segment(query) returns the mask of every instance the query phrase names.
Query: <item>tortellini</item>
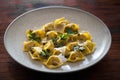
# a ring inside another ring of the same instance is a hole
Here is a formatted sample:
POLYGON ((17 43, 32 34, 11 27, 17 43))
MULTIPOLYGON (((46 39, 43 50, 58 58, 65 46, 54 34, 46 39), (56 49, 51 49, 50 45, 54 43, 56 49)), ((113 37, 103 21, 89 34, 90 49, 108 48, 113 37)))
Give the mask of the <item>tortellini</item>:
POLYGON ((54 50, 54 44, 52 40, 50 40, 45 44, 43 49, 46 50, 50 50, 50 52, 53 52, 54 50))
POLYGON ((54 30, 54 23, 52 22, 45 24, 43 27, 45 31, 46 32, 54 30))
POLYGON ((68 59, 68 61, 73 62, 79 61, 80 60, 84 60, 85 58, 85 56, 80 52, 76 51, 72 51, 71 50, 70 55, 68 59))
POLYGON ((50 31, 46 33, 47 39, 51 39, 56 38, 58 34, 56 34, 58 33, 54 31, 50 31))
POLYGON ((31 58, 35 60, 39 60, 42 64, 51 69, 57 68, 60 67, 66 63, 71 62, 75 62, 80 61, 85 59, 87 55, 92 54, 95 50, 95 46, 96 46, 95 42, 92 41, 92 37, 90 33, 87 31, 80 31, 80 29, 79 25, 75 23, 71 23, 66 19, 64 17, 60 18, 55 20, 55 21, 47 23, 48 24, 43 25, 43 27, 41 29, 33 30, 28 29, 26 32, 27 41, 24 42, 23 52, 28 52, 31 58))
POLYGON ((56 31, 61 32, 62 32, 62 31, 64 27, 65 26, 70 23, 70 22, 63 17, 62 18, 56 19, 54 22, 54 29, 55 27, 56 31))
POLYGON ((49 68, 55 68, 60 67, 63 63, 60 58, 56 55, 53 55, 49 57, 47 61, 48 62, 43 63, 49 68))
POLYGON ((87 40, 92 40, 91 34, 90 33, 86 31, 87 32, 84 31, 80 33, 79 32, 78 37, 79 41, 84 42, 87 40))
POLYGON ((74 23, 70 23, 70 24, 65 25, 63 29, 63 32, 66 33, 73 34, 77 34, 79 31, 79 26, 78 25, 74 23))
POLYGON ((40 54, 42 50, 42 48, 40 47, 32 47, 30 51, 29 52, 30 55, 32 59, 41 59, 40 54))
POLYGON ((31 50, 32 47, 40 46, 40 44, 36 41, 25 41, 24 43, 24 47, 23 51, 27 52, 31 50))

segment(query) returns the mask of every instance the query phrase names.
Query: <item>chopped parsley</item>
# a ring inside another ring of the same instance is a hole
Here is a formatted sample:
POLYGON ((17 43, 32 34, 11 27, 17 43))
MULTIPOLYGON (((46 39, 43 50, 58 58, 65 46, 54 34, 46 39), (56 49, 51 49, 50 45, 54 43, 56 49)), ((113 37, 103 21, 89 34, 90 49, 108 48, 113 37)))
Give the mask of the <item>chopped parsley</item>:
POLYGON ((54 42, 55 47, 61 47, 65 45, 65 42, 67 38, 68 34, 66 33, 62 34, 61 34, 53 39, 53 44, 54 42), (60 40, 60 42, 56 42, 58 41, 59 38, 60 40))
POLYGON ((40 43, 41 42, 41 38, 40 37, 36 37, 36 34, 32 32, 34 31, 30 30, 29 31, 29 37, 28 35, 29 40, 34 40, 40 43))
POLYGON ((64 43, 63 42, 59 43, 56 41, 60 38, 57 37, 53 39, 53 44, 54 42, 55 47, 60 47, 64 46, 64 43))
POLYGON ((77 31, 76 31, 71 28, 67 27, 65 30, 66 33, 71 34, 77 34, 79 32, 77 31))
POLYGON ((68 35, 69 34, 65 33, 60 35, 61 40, 66 40, 68 35))
POLYGON ((58 45, 57 44, 58 37, 54 37, 56 38, 53 38, 53 41, 54 45, 58 45))
POLYGON ((47 59, 51 54, 50 55, 50 50, 48 49, 46 50, 42 50, 42 52, 40 54, 41 57, 47 59))

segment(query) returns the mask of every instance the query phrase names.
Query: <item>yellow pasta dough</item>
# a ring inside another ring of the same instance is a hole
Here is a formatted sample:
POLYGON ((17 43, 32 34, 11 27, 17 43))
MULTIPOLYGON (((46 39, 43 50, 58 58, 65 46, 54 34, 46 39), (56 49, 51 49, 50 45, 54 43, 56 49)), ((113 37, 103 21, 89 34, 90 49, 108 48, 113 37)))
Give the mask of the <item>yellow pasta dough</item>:
POLYGON ((71 51, 70 53, 70 57, 69 55, 68 61, 73 62, 79 61, 80 60, 84 60, 85 58, 85 56, 79 51, 80 52, 76 51, 71 51))
POLYGON ((63 64, 59 57, 57 55, 53 55, 48 58, 47 62, 44 63, 46 67, 47 66, 49 68, 55 68, 59 67, 63 64))
POLYGON ((60 67, 66 63, 72 62, 74 65, 74 62, 80 61, 85 59, 88 54, 92 54, 95 50, 95 47, 96 45, 94 41, 93 43, 92 36, 89 31, 81 31, 79 25, 75 23, 72 23, 63 17, 58 19, 57 19, 52 22, 46 23, 43 27, 36 30, 32 30, 30 29, 26 30, 26 33, 27 41, 24 41, 23 51, 26 52, 28 52, 31 58, 32 59, 40 61, 40 62, 48 68, 50 68, 52 69, 60 67))

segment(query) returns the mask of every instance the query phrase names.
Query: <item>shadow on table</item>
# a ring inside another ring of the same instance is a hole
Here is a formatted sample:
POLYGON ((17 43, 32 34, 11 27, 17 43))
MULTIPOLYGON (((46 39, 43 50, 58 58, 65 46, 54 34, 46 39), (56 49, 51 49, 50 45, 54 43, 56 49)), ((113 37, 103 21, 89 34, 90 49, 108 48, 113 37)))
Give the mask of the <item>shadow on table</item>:
MULTIPOLYGON (((34 71, 30 69, 28 69, 22 66, 15 62, 12 63, 11 62, 9 66, 10 78, 12 78, 8 80, 41 80, 39 79, 46 80, 54 80, 52 79, 61 80, 69 80, 67 79, 71 80, 75 80, 73 79, 78 80, 85 80, 93 77, 94 75, 95 77, 95 72, 96 72, 98 67, 96 66, 98 65, 95 65, 92 67, 79 71, 68 73, 61 73, 63 74, 56 73, 58 74, 52 73, 47 73, 34 71)), ((99 66, 99 63, 98 64, 99 66)))

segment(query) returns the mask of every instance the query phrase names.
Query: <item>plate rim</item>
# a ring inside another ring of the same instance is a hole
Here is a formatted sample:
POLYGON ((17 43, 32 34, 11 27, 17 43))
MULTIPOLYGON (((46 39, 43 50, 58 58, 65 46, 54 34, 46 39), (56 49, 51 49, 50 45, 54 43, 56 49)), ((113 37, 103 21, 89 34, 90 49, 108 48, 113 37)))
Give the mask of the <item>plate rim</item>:
POLYGON ((5 31, 4 36, 4 45, 7 52, 13 60, 20 64, 21 65, 29 69, 34 70, 39 72, 54 73, 67 73, 79 71, 83 70, 92 66, 96 64, 103 59, 109 50, 111 46, 112 40, 111 34, 110 31, 105 23, 99 18, 91 13, 81 9, 73 7, 65 6, 44 6, 46 7, 42 7, 30 10, 25 12, 21 14, 17 17, 10 23, 5 31), (78 69, 67 71, 48 71, 40 70, 33 68, 27 66, 23 64, 18 61, 17 60, 17 59, 13 58, 15 57, 12 57, 11 53, 9 53, 8 49, 7 49, 5 41, 6 41, 6 36, 8 31, 13 23, 21 17, 25 15, 34 11, 40 10, 43 9, 48 9, 51 8, 58 8, 62 9, 60 8, 73 10, 77 11, 82 12, 93 17, 94 17, 102 23, 106 29, 107 32, 109 37, 110 38, 108 42, 109 42, 107 49, 103 52, 105 53, 103 54, 99 57, 95 60, 97 61, 91 61, 93 62, 88 65, 80 69, 78 69))

